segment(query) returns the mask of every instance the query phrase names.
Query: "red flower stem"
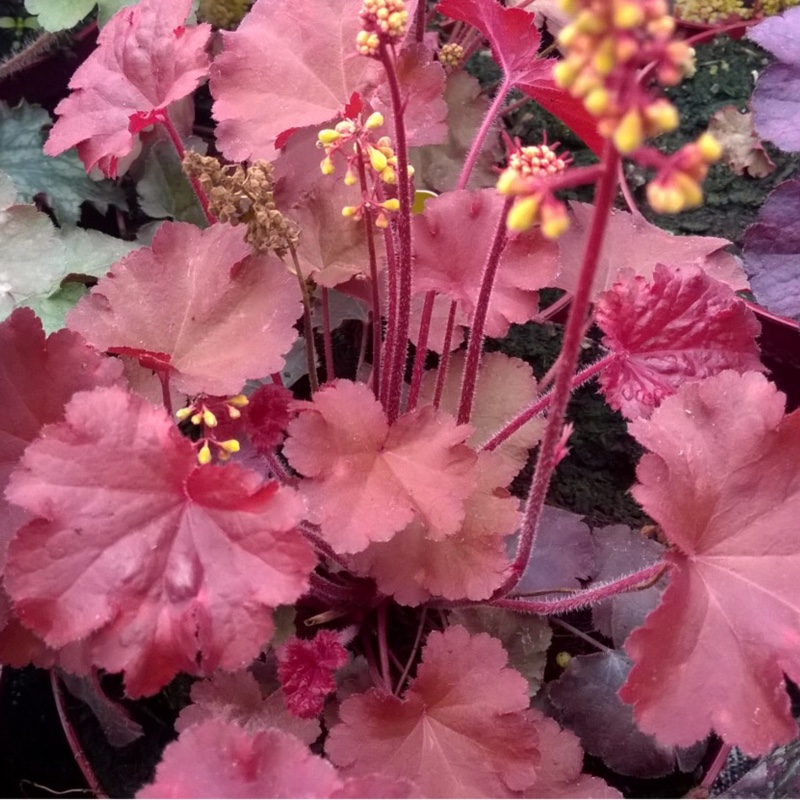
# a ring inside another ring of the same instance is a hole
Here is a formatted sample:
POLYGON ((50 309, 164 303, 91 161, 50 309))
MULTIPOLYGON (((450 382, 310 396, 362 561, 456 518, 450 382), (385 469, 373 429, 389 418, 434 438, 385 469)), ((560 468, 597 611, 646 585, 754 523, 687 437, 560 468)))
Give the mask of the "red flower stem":
POLYGON ((483 345, 485 325, 489 305, 501 256, 507 241, 506 223, 508 214, 515 198, 507 197, 505 201, 495 230, 491 246, 484 267, 472 325, 470 332, 461 388, 461 392, 457 418, 459 425, 469 422, 473 405, 483 345))
POLYGON ((618 177, 619 185, 625 202, 633 216, 639 221, 646 221, 633 197, 624 174, 624 167, 621 158, 618 165, 619 176, 618 177))
POLYGON ((315 572, 312 572, 309 578, 311 592, 317 597, 333 607, 338 608, 352 604, 355 596, 351 588, 334 583, 315 572))
POLYGON ((281 373, 278 372, 270 374, 270 378, 275 385, 283 387, 284 383, 281 373))
POLYGON ((394 694, 399 695, 408 676, 413 665, 421 640, 427 615, 427 607, 423 606, 421 613, 415 638, 409 657, 395 686, 394 694))
POLYGON ((312 395, 319 389, 316 362, 316 357, 314 337, 311 313, 311 301, 306 281, 302 273, 295 247, 290 243, 289 249, 301 294, 303 306, 303 331, 305 339, 305 347, 306 363, 312 395))
POLYGON ((616 189, 619 155, 612 141, 606 141, 602 160, 602 173, 596 192, 595 207, 577 285, 566 326, 547 424, 543 435, 532 484, 524 510, 517 552, 511 565, 509 579, 504 583, 501 593, 506 594, 518 583, 528 563, 535 540, 540 517, 553 472, 556 466, 567 404, 572 390, 572 382, 580 350, 584 326, 590 306, 592 285, 616 189))
POLYGON ((299 483, 298 479, 293 476, 286 468, 281 461, 276 452, 264 453, 264 457, 274 477, 281 483, 288 486, 297 487, 299 483))
POLYGON ((398 165, 396 172, 399 209, 397 220, 399 251, 397 278, 397 313, 393 362, 389 369, 389 385, 386 410, 390 423, 394 421, 399 413, 405 368, 410 317, 412 282, 411 184, 408 174, 408 152, 404 120, 404 109, 392 52, 382 40, 379 47, 379 55, 384 67, 390 91, 395 128, 394 148, 398 165))
POLYGON ((700 784, 700 787, 710 791, 724 767, 733 748, 733 745, 722 742, 711 764, 708 768, 700 784))
MULTIPOLYGON (((491 451, 495 449, 529 421, 549 407, 554 396, 552 392, 538 398, 534 403, 509 422, 499 431, 484 445, 479 449, 491 451)), ((570 391, 574 390, 594 377, 605 369, 618 358, 616 354, 609 354, 575 375, 571 381, 570 391)))
POLYGON ((416 9, 414 28, 414 38, 417 44, 422 44, 424 39, 424 35, 426 27, 427 9, 427 4, 426 0, 419 0, 416 9))
MULTIPOLYGON (((394 362, 394 353, 396 345, 396 325, 398 301, 397 286, 397 259, 394 244, 394 238, 393 225, 389 228, 384 229, 384 239, 387 261, 387 267, 386 271, 388 298, 387 323, 382 362, 383 372, 381 383, 381 402, 385 409, 389 400, 387 390, 389 384, 388 371, 390 367, 394 362)), ((379 184, 376 184, 376 195, 380 201, 383 197, 379 184)))
POLYGON ((570 304, 572 300, 572 296, 569 292, 565 292, 564 294, 551 304, 537 314, 533 321, 540 324, 550 320, 564 308, 570 304))
POLYGON ((603 584, 576 591, 567 597, 537 601, 511 598, 500 598, 488 601, 488 605, 506 609, 520 613, 528 613, 542 615, 561 614, 586 608, 609 598, 625 593, 649 587, 670 567, 664 562, 660 561, 647 567, 603 584))
POLYGON ((58 677, 55 670, 51 668, 50 673, 51 687, 56 708, 64 733, 75 760, 92 794, 98 798, 106 798, 109 796, 104 791, 91 766, 85 754, 75 731, 68 717, 64 703, 63 691, 58 677))
POLYGON ((451 352, 451 345, 454 333, 455 323, 455 319, 457 308, 457 300, 451 302, 441 356, 438 368, 433 404, 437 409, 440 405, 444 390, 451 352))
POLYGON ((424 364, 427 353, 427 346, 434 303, 436 296, 435 291, 429 291, 425 297, 422 312, 419 333, 416 348, 409 394, 406 408, 406 412, 413 411, 416 406, 419 396, 422 380, 424 364))
POLYGON ((329 290, 325 287, 321 287, 321 301, 323 320, 323 333, 324 351, 326 371, 326 383, 335 379, 335 375, 332 344, 330 313, 329 302, 329 290))
POLYGON ((319 531, 316 527, 310 523, 304 521, 299 523, 298 529, 303 535, 312 545, 318 553, 332 562, 344 570, 349 570, 349 566, 346 560, 335 552, 329 544, 320 536, 319 531))
POLYGON ((381 359, 382 339, 382 323, 377 259, 373 231, 373 217, 367 201, 368 197, 368 185, 364 162, 363 148, 357 143, 357 160, 359 178, 362 194, 362 207, 363 221, 368 250, 370 269, 373 350, 372 389, 376 398, 380 398, 381 359))
MULTIPOLYGON (((367 663, 373 685, 377 687, 384 685, 384 681, 376 665, 374 650, 366 629, 363 629, 361 634, 362 650, 367 663)), ((387 686, 387 691, 391 691, 387 686)))
MULTIPOLYGON (((182 141, 170 118, 167 109, 158 117, 166 131, 182 164, 185 155, 185 149, 182 141)), ((216 217, 210 212, 208 198, 197 178, 193 177, 188 177, 197 198, 200 203, 207 221, 211 226, 217 222, 216 217)))
POLYGON ((380 664, 383 681, 387 691, 392 692, 390 667, 389 666, 389 651, 387 637, 387 606, 388 600, 384 600, 378 607, 377 612, 378 622, 377 626, 378 642, 380 664))
POLYGON ((458 180, 456 190, 460 190, 465 188, 491 128, 499 114, 506 97, 513 85, 505 76, 491 104, 473 141, 458 180))

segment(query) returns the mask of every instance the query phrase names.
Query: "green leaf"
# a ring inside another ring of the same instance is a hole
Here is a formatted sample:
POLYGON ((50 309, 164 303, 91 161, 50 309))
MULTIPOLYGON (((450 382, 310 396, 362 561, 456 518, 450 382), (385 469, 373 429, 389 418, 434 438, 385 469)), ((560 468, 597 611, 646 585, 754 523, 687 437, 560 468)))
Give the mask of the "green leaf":
POLYGON ((25 0, 25 6, 29 14, 38 15, 39 24, 46 30, 50 32, 56 32, 72 28, 89 14, 96 4, 95 0, 25 0))
POLYGON ((98 4, 99 8, 98 15, 98 23, 100 27, 104 26, 114 14, 122 8, 127 6, 136 5, 140 0, 99 0, 98 4))
POLYGON ((0 319, 5 318, 15 307, 34 304, 49 297, 58 290, 63 280, 71 275, 103 276, 111 265, 137 246, 98 232, 71 227, 59 229, 54 227, 47 215, 28 205, 14 205, 0 212, 0 246, 3 256, 0 262, 0 319))
POLYGON ((171 143, 161 141, 151 146, 144 160, 144 173, 137 185, 137 192, 142 210, 151 217, 158 219, 167 217, 177 221, 189 222, 203 228, 208 224, 192 187, 182 170, 180 161, 171 143))
POLYGON ((103 213, 111 202, 123 208, 127 206, 120 188, 108 181, 95 182, 88 177, 80 160, 74 150, 52 159, 43 153, 45 134, 42 129, 51 124, 51 119, 46 109, 23 102, 13 109, 0 101, 0 169, 10 177, 17 188, 19 201, 32 202, 35 194, 44 193, 60 223, 75 224, 79 220, 81 202, 92 201, 103 213))
POLYGON ((26 304, 33 310, 41 320, 46 334, 52 333, 65 327, 65 316, 89 290, 83 283, 69 282, 48 296, 36 297, 26 304))

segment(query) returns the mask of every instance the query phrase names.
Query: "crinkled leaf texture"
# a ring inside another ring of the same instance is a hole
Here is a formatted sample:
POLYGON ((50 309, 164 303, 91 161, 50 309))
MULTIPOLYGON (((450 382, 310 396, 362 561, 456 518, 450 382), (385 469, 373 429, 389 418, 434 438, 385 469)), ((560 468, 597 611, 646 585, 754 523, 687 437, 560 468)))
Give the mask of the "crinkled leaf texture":
MULTIPOLYGON (((657 264, 700 267, 712 277, 728 285, 735 291, 750 288, 739 260, 722 249, 732 244, 724 238, 697 236, 676 236, 626 211, 614 210, 609 218, 592 290, 594 295, 611 288, 626 270, 650 279, 657 264)), ((570 292, 576 289, 582 256, 586 246, 594 205, 574 202, 570 204, 570 228, 559 240, 560 255, 557 276, 553 285, 570 292)))
POLYGON ((386 542, 375 542, 350 560, 356 570, 375 579, 380 591, 404 605, 417 605, 435 596, 451 599, 486 600, 503 583, 508 562, 504 538, 516 529, 518 522, 518 501, 505 490, 516 472, 498 453, 482 452, 477 456, 477 487, 466 500, 464 519, 457 532, 443 539, 431 537, 423 519, 418 516, 413 522, 386 542))
POLYGON ((211 72, 211 90, 215 100, 213 112, 218 124, 217 145, 226 158, 236 161, 275 158, 277 136, 289 129, 325 123, 341 111, 355 90, 365 95, 380 82, 381 66, 373 59, 362 57, 356 50, 356 36, 361 27, 359 13, 363 0, 314 0, 314 14, 308 13, 308 8, 291 0, 258 0, 237 30, 223 34, 223 52, 215 59, 211 72))
POLYGON ((141 798, 328 798, 344 784, 334 767, 324 759, 311 753, 303 742, 291 735, 275 729, 249 733, 233 723, 209 720, 190 727, 182 732, 178 740, 168 745, 156 772, 155 780, 136 794, 141 798))
MULTIPOLYGON (((457 324, 471 326, 477 302, 483 271, 495 230, 501 217, 504 200, 493 188, 471 192, 465 190, 450 192, 428 200, 423 213, 413 218, 415 259, 414 292, 420 295, 432 290, 460 303, 457 324)), ((501 257, 486 319, 486 336, 504 337, 512 323, 523 323, 531 319, 537 309, 538 295, 536 290, 552 284, 557 260, 557 246, 543 237, 536 228, 523 234, 511 235, 501 257)))
POLYGON ((791 8, 781 15, 769 18, 749 30, 748 36, 773 54, 778 62, 769 66, 759 75, 752 99, 752 105, 756 129, 761 136, 773 142, 785 151, 800 151, 800 8, 791 8))
POLYGON ((107 177, 117 177, 120 160, 130 155, 136 146, 139 132, 153 123, 174 102, 190 94, 207 74, 209 59, 205 49, 211 30, 209 25, 184 27, 191 5, 191 0, 143 0, 138 6, 121 9, 100 33, 97 48, 76 71, 68 85, 73 92, 56 106, 56 113, 60 115, 45 146, 45 153, 55 156, 76 145, 87 172, 97 165, 107 177))
POLYGON ((796 535, 800 509, 800 413, 784 416, 785 397, 759 373, 738 374, 728 371, 699 383, 685 385, 647 420, 639 419, 628 426, 636 439, 650 451, 639 463, 633 494, 676 547, 665 556, 671 566, 670 581, 660 605, 628 639, 625 647, 635 664, 620 696, 634 707, 637 724, 665 745, 689 745, 714 729, 722 738, 754 756, 797 735, 782 674, 800 681, 800 538, 796 535))
POLYGON ((485 634, 471 635, 461 626, 450 627, 442 633, 433 632, 429 635, 416 676, 401 699, 377 689, 350 697, 342 703, 339 713, 342 722, 331 730, 325 750, 346 775, 381 771, 392 777, 414 776, 423 797, 510 797, 534 783, 540 761, 536 729, 523 713, 528 707, 527 683, 520 674, 506 666, 507 656, 500 643, 485 634))
POLYGON ((755 296, 759 303, 771 311, 800 321, 800 231, 796 222, 800 217, 800 177, 780 184, 769 196, 760 210, 755 223, 747 228, 744 238, 744 253, 745 267, 750 278, 755 296))
POLYGON ((173 388, 191 394, 202 392, 220 395, 237 393, 246 380, 279 371, 297 334, 293 326, 302 311, 298 286, 281 261, 273 256, 251 256, 241 228, 220 224, 201 230, 187 223, 164 223, 155 235, 151 248, 141 248, 118 262, 112 270, 68 316, 68 327, 83 334, 95 347, 136 356, 145 364, 169 373, 173 388))
POLYGON ((610 651, 574 657, 558 680, 548 684, 548 695, 555 707, 557 719, 580 737, 582 746, 589 754, 599 757, 611 769, 619 773, 644 778, 652 778, 665 775, 678 768, 689 772, 696 767, 705 752, 705 744, 701 742, 687 751, 677 748, 659 745, 652 737, 638 730, 634 722, 632 709, 618 697, 618 691, 628 675, 630 663, 622 652, 610 651))
POLYGON ((463 443, 471 432, 470 426, 456 425, 452 417, 427 406, 402 416, 390 426, 384 411, 367 385, 341 380, 316 392, 313 402, 297 403, 301 414, 290 423, 284 453, 291 466, 306 477, 300 488, 308 503, 308 518, 321 526, 322 535, 339 554, 361 552, 372 541, 385 541, 411 523, 416 514, 425 522, 430 538, 441 539, 457 532, 464 518, 464 505, 475 484, 475 453, 463 443))
POLYGON ((698 267, 671 268, 660 264, 655 267, 651 282, 630 273, 597 299, 596 321, 605 334, 603 343, 615 357, 608 367, 600 374, 600 386, 610 406, 630 419, 647 416, 682 384, 703 379, 727 369, 743 372, 762 370, 756 338, 760 332, 760 326, 755 316, 728 286, 710 277, 698 267))
POLYGON ((205 674, 217 668, 236 670, 256 656, 272 633, 272 609, 279 604, 294 602, 306 589, 316 557, 294 527, 303 515, 302 503, 296 494, 235 465, 198 467, 193 443, 181 436, 166 412, 117 387, 77 393, 65 408, 65 421, 46 427, 38 440, 29 446, 7 489, 7 498, 38 517, 20 530, 9 549, 6 585, 20 619, 56 649, 84 639, 93 664, 110 671, 125 671, 127 692, 132 696, 155 693, 180 671, 205 674))

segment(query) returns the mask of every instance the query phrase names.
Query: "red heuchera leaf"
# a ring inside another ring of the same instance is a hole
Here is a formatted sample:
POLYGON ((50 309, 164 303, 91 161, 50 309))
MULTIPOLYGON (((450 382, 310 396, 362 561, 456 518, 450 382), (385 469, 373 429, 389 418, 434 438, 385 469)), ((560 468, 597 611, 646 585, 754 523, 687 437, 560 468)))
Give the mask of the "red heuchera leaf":
POLYGON ((247 671, 233 673, 218 672, 209 679, 198 681, 191 686, 191 704, 182 709, 174 726, 179 734, 193 725, 212 720, 234 723, 252 733, 271 728, 275 728, 297 737, 309 747, 319 736, 322 728, 317 720, 302 720, 289 712, 285 705, 282 692, 276 682, 275 691, 266 695, 252 673, 247 671))
POLYGON ((374 578, 381 592, 406 605, 417 605, 435 596, 454 599, 486 600, 503 582, 508 561, 504 538, 514 531, 518 523, 518 500, 510 496, 506 489, 516 471, 497 453, 483 452, 478 455, 477 469, 478 485, 466 501, 464 522, 456 533, 441 540, 428 539, 428 529, 419 518, 387 542, 371 544, 366 550, 351 558, 351 562, 355 569, 374 578))
POLYGON ((596 304, 596 321, 605 334, 603 343, 616 358, 600 375, 600 386, 610 406, 630 419, 648 416, 664 398, 673 394, 683 383, 700 380, 729 368, 741 372, 762 370, 756 338, 761 329, 755 316, 729 287, 713 279, 697 267, 669 268, 658 264, 649 283, 640 276, 627 275, 610 290, 599 297, 596 304))
POLYGON ((376 60, 360 56, 356 49, 356 36, 361 27, 359 13, 363 0, 315 0, 313 11, 293 0, 258 0, 235 32, 223 32, 223 52, 215 59, 211 72, 211 90, 215 100, 213 112, 218 122, 217 145, 226 158, 235 161, 276 158, 276 137, 287 129, 321 124, 337 115, 355 91, 365 94, 380 82, 382 68, 376 60))
POLYGON ((373 541, 385 541, 411 523, 417 513, 424 521, 432 538, 440 539, 456 533, 464 518, 464 502, 474 487, 475 452, 462 444, 471 432, 470 426, 456 425, 453 418, 427 406, 399 417, 391 427, 382 408, 367 385, 341 380, 316 392, 313 402, 299 402, 300 415, 290 423, 284 453, 291 466, 307 478, 300 487, 308 502, 308 518, 321 526, 322 535, 339 553, 356 553, 373 541))
POLYGON ((257 378, 280 370, 297 334, 293 327, 301 312, 299 288, 280 260, 271 256, 251 256, 241 229, 218 223, 202 231, 191 224, 166 222, 158 229, 150 248, 142 248, 121 259, 67 317, 68 327, 83 334, 98 349, 137 354, 140 360, 159 354, 166 357, 173 387, 190 395, 202 392, 217 395, 236 394, 247 378, 257 378))
MULTIPOLYGON (((501 215, 504 200, 493 188, 472 192, 463 190, 450 192, 427 201, 424 212, 413 219, 415 256, 414 293, 424 293, 434 290, 458 301, 465 314, 458 320, 458 324, 471 325, 478 296, 482 273, 498 221, 501 215)), ((511 236, 501 258, 486 321, 486 336, 504 337, 511 323, 526 323, 536 311, 538 298, 536 290, 552 284, 557 260, 557 245, 548 241, 535 228, 526 233, 511 236)))
POLYGON ((685 385, 647 420, 640 419, 628 425, 631 432, 652 453, 642 457, 633 494, 676 547, 665 556, 673 568, 661 604, 629 638, 625 647, 635 664, 620 696, 634 707, 637 724, 665 745, 688 745, 707 735, 710 729, 753 756, 797 735, 788 697, 782 690, 784 673, 797 682, 800 678, 800 545, 796 530, 800 512, 800 413, 783 416, 785 398, 761 374, 725 372, 699 383, 685 385))
POLYGON ((548 684, 548 697, 554 706, 556 718, 580 737, 581 743, 587 752, 602 759, 609 768, 621 774, 645 778, 659 777, 680 769, 686 772, 692 771, 705 753, 705 741, 687 750, 662 745, 636 727, 632 709, 619 698, 618 693, 630 670, 630 662, 621 651, 609 651, 574 657, 559 679, 548 684))
POLYGON ((193 444, 181 436, 165 412, 116 387, 75 394, 66 408, 66 422, 48 426, 26 452, 8 487, 8 498, 40 517, 22 528, 9 549, 6 585, 20 619, 55 649, 91 636, 88 646, 93 664, 110 671, 125 671, 128 694, 135 696, 156 692, 180 671, 204 674, 218 668, 237 669, 256 656, 272 631, 271 608, 295 601, 305 590, 315 556, 294 527, 303 514, 298 495, 235 465, 198 467, 193 444))
MULTIPOLYGON (((723 250, 730 242, 720 237, 676 236, 626 211, 613 210, 609 219, 593 285, 594 295, 611 288, 625 269, 649 280, 657 264, 700 267, 712 277, 728 285, 735 291, 749 288, 745 275, 737 259, 723 250)), ((552 285, 574 293, 594 208, 592 205, 573 202, 570 206, 570 228, 559 240, 560 253, 558 274, 552 285)))
POLYGON ((369 775, 353 777, 345 780, 342 788, 334 792, 330 797, 337 798, 359 800, 363 798, 415 798, 420 797, 420 793, 416 786, 407 779, 399 778, 389 778, 382 774, 374 773, 369 775))
POLYGON ((178 740, 168 745, 156 772, 155 780, 137 793, 137 798, 326 798, 343 786, 334 767, 322 758, 311 754, 305 744, 293 736, 274 729, 254 733, 246 731, 233 723, 211 720, 190 727, 179 735, 178 740))
POLYGON ((249 403, 242 411, 244 428, 256 449, 263 454, 271 454, 276 446, 284 440, 284 433, 293 414, 290 408, 293 398, 291 392, 281 386, 274 384, 265 384, 256 389, 249 398, 249 403))
POLYGON ((518 8, 505 8, 496 0, 441 0, 436 9, 445 16, 468 23, 479 30, 490 43, 494 59, 501 67, 508 81, 513 84, 530 83, 552 72, 552 65, 535 57, 542 38, 534 23, 534 14, 518 8))
POLYGON ((413 774, 422 797, 509 797, 535 783, 539 758, 536 730, 522 712, 528 707, 527 683, 519 673, 506 667, 507 657, 500 643, 486 634, 470 635, 462 626, 455 626, 429 635, 417 673, 402 699, 376 689, 347 698, 340 707, 341 723, 331 730, 325 749, 334 763, 346 769, 345 775, 380 771, 398 779, 413 774))
POLYGON ((292 637, 277 650, 278 673, 287 707, 295 716, 305 719, 317 717, 322 713, 326 697, 336 689, 334 672, 346 664, 349 656, 334 632, 321 630, 311 641, 292 637))
POLYGON ((101 31, 96 48, 72 76, 69 86, 73 92, 56 106, 56 113, 60 115, 44 147, 45 154, 55 156, 76 145, 87 171, 98 165, 107 177, 116 177, 118 161, 133 152, 140 131, 157 121, 170 104, 190 94, 207 74, 209 59, 205 49, 211 30, 210 25, 183 27, 192 5, 190 0, 143 0, 138 5, 121 9, 101 31))

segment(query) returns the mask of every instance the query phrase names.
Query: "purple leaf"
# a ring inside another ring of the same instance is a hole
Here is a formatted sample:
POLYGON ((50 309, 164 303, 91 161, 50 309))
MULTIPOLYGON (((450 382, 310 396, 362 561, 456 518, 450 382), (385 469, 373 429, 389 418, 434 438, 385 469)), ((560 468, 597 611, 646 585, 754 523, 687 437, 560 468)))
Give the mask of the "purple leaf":
POLYGON ((631 707, 622 702, 617 693, 628 675, 630 663, 622 651, 610 651, 574 657, 560 679, 549 685, 549 697, 555 708, 557 720, 578 735, 586 752, 602 758, 610 769, 625 775, 647 778, 663 776, 677 768, 689 772, 696 767, 705 752, 705 741, 688 748, 673 748, 659 745, 654 738, 640 731, 635 725, 631 707))
POLYGON ((800 320, 800 227, 796 224, 800 213, 800 177, 779 185, 770 195, 760 211, 756 222, 747 229, 744 238, 744 261, 757 301, 766 308, 774 313, 800 320))

